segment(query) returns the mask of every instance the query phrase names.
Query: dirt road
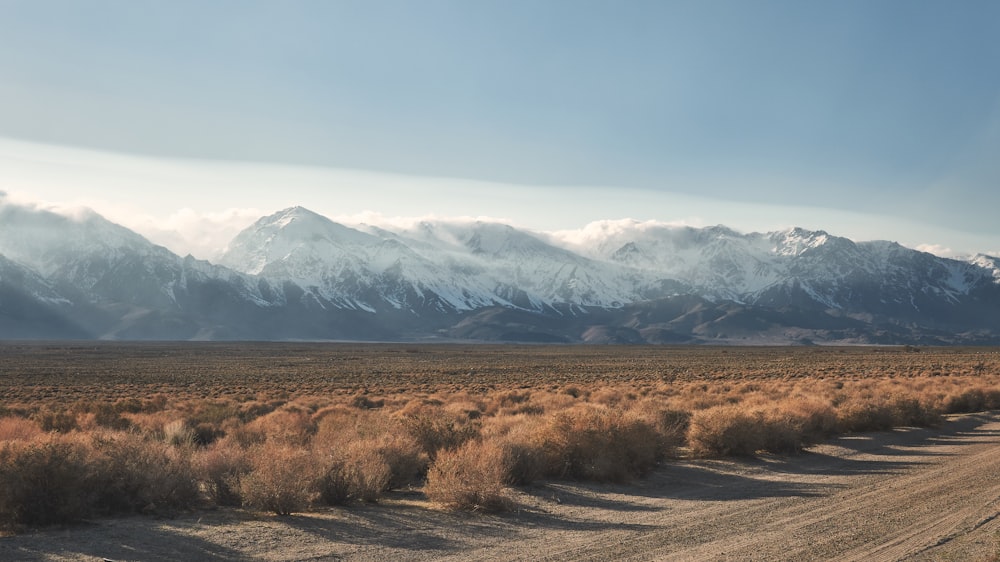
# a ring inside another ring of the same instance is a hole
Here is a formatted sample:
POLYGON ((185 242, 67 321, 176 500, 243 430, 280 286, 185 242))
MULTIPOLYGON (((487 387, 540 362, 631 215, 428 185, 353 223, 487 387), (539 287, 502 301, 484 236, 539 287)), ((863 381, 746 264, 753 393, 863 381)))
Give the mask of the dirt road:
POLYGON ((453 514, 429 508, 419 493, 399 494, 383 505, 355 507, 283 518, 223 509, 169 520, 141 518, 102 520, 69 529, 48 530, 0 539, 0 560, 404 560, 989 560, 1000 548, 1000 414, 956 417, 937 430, 914 429, 839 438, 801 455, 738 461, 677 462, 666 465, 641 482, 620 486, 556 483, 534 486, 518 494, 519 511, 499 516, 453 514))

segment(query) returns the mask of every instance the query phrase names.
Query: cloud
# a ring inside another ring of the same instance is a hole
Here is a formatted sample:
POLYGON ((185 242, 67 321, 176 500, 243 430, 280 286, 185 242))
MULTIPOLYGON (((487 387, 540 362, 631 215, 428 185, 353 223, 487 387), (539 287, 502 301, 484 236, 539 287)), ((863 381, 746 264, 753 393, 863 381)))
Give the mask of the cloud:
POLYGON ((332 221, 353 227, 373 227, 380 228, 394 232, 400 232, 410 230, 425 222, 436 223, 468 224, 478 222, 496 223, 517 226, 517 222, 508 218, 492 216, 470 216, 466 215, 446 216, 432 213, 418 216, 388 216, 382 213, 374 211, 366 211, 355 214, 328 216, 332 221))
POLYGON ((155 243, 164 246, 181 255, 190 254, 197 258, 211 260, 218 257, 233 238, 241 231, 265 214, 258 208, 234 208, 211 212, 203 212, 188 208, 182 208, 161 219, 148 214, 129 217, 107 217, 111 220, 136 231, 155 243))
POLYGON ((198 211, 188 207, 182 208, 160 217, 130 205, 98 200, 93 201, 96 210, 87 205, 57 203, 34 199, 27 194, 3 191, 0 195, 0 207, 16 207, 33 212, 49 212, 74 220, 81 220, 97 214, 112 222, 133 230, 154 243, 165 247, 182 256, 189 254, 200 259, 212 259, 217 257, 231 240, 242 230, 265 214, 257 208, 234 208, 217 211, 198 211))
POLYGON ((946 246, 938 244, 918 244, 914 249, 941 257, 955 257, 959 255, 959 253, 946 246))
POLYGON ((17 207, 23 210, 36 213, 51 213, 74 220, 79 221, 94 215, 95 211, 87 206, 69 203, 54 202, 39 200, 22 193, 4 191, 0 190, 0 207, 17 207))
POLYGON ((568 247, 587 248, 597 242, 623 234, 631 232, 642 233, 650 230, 667 229, 674 229, 688 227, 703 227, 705 222, 697 218, 677 221, 664 221, 648 220, 642 221, 629 218, 624 219, 592 221, 583 227, 578 229, 559 230, 545 233, 549 239, 568 247))

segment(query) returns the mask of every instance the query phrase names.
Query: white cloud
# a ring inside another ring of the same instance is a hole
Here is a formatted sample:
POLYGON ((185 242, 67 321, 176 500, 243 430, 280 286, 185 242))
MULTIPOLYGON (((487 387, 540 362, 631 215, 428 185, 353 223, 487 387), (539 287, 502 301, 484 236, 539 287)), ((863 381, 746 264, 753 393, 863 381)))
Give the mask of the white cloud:
POLYGON ((54 213, 75 220, 80 220, 96 212, 88 206, 62 202, 47 201, 35 199, 23 193, 13 192, 9 192, 0 190, 0 206, 9 205, 20 207, 33 211, 54 213))
POLYGON ((559 230, 546 233, 549 238, 569 247, 590 247, 596 242, 627 232, 643 232, 654 229, 666 228, 671 229, 687 227, 703 227, 705 222, 698 218, 668 222, 652 220, 643 221, 627 218, 625 219, 593 221, 578 229, 559 230))
POLYGON ((932 254, 942 257, 957 257, 959 254, 950 248, 939 244, 920 244, 914 247, 915 249, 922 252, 926 252, 932 254))
POLYGON ((203 212, 188 208, 182 208, 162 219, 149 215, 108 218, 141 234, 156 244, 162 245, 181 255, 190 254, 197 258, 212 260, 218 257, 230 241, 242 230, 265 214, 261 209, 251 208, 236 208, 215 212, 203 212))
POLYGON ((435 214, 429 214, 418 216, 388 216, 375 211, 365 211, 357 214, 327 216, 333 221, 349 226, 356 227, 371 226, 395 232, 412 229, 424 222, 444 222, 465 224, 479 222, 501 223, 516 226, 517 222, 508 218, 489 216, 446 216, 435 214))

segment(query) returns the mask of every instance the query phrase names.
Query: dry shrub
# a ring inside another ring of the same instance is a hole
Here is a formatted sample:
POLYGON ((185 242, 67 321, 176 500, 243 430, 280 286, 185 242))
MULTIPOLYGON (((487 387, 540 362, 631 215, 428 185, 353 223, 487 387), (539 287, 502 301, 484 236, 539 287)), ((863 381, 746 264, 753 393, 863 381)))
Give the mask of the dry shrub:
POLYGON ((36 414, 35 419, 42 431, 49 432, 68 433, 79 428, 76 414, 63 410, 57 410, 48 409, 40 411, 36 414))
POLYGON ((142 400, 142 413, 154 413, 166 409, 169 399, 167 395, 162 393, 160 394, 156 394, 142 400))
POLYGON ((127 397, 116 400, 113 404, 114 409, 122 413, 140 413, 143 409, 143 401, 136 397, 127 397))
POLYGON ((939 425, 942 420, 940 412, 916 398, 911 396, 894 396, 887 403, 892 413, 894 426, 915 427, 930 427, 939 425))
MULTIPOLYGON (((169 442, 207 446, 226 434, 225 427, 235 427, 242 424, 241 412, 238 406, 232 402, 220 401, 199 401, 180 404, 178 410, 160 413, 160 419, 164 420, 164 437, 169 442)), ((141 420, 133 417, 136 424, 143 425, 141 420)))
POLYGON ((323 465, 323 472, 316 482, 320 502, 329 505, 341 505, 353 500, 376 502, 390 487, 405 485, 422 476, 426 464, 425 457, 414 439, 403 431, 402 426, 378 412, 357 411, 340 408, 328 408, 318 413, 318 431, 313 440, 313 449, 323 465))
POLYGON ((292 407, 280 410, 276 410, 245 425, 249 431, 258 431, 263 433, 268 441, 275 441, 289 445, 302 446, 306 445, 317 430, 316 424, 308 412, 292 407))
POLYGON ((247 423, 272 412, 282 405, 284 402, 279 400, 263 402, 261 401, 251 401, 243 403, 239 406, 237 416, 242 422, 247 423))
POLYGON ((839 431, 847 433, 890 430, 894 425, 895 419, 891 407, 883 401, 873 399, 855 398, 849 399, 838 407, 837 411, 839 431))
POLYGON ((793 453, 801 451, 805 445, 806 437, 805 427, 807 418, 800 414, 785 408, 774 407, 759 411, 757 414, 761 420, 763 441, 761 449, 774 453, 793 453))
POLYGON ((354 499, 370 503, 377 502, 390 487, 392 476, 392 469, 383 454, 371 447, 369 442, 354 442, 342 453, 329 454, 325 469, 316 482, 320 501, 327 505, 342 505, 354 499))
POLYGON ((409 434, 413 437, 429 459, 433 462, 440 451, 454 449, 479 435, 479 427, 474 421, 459 422, 437 408, 403 418, 404 425, 409 434))
POLYGON ((758 411, 751 412, 738 405, 724 405, 694 412, 691 417, 688 435, 688 442, 693 455, 701 457, 736 456, 750 456, 765 446, 764 425, 763 415, 758 411))
POLYGON ((18 417, 4 417, 0 419, 0 442, 9 441, 31 441, 37 438, 42 434, 42 430, 37 423, 29 419, 18 417))
POLYGON ((945 413, 951 414, 958 413, 968 413, 977 412, 990 409, 996 409, 1000 408, 1000 390, 978 387, 961 391, 947 396, 943 407, 945 413))
POLYGON ((312 419, 317 428, 316 440, 320 438, 319 436, 331 429, 335 430, 354 423, 357 419, 368 414, 365 412, 359 412, 348 405, 340 404, 334 404, 322 408, 318 410, 313 414, 312 419))
POLYGON ((687 434, 690 424, 691 412, 686 410, 663 406, 659 401, 647 399, 638 404, 633 412, 652 426, 658 435, 660 445, 664 450, 665 455, 675 455, 678 448, 684 446, 687 442, 687 434))
POLYGON ((401 421, 389 417, 380 412, 359 411, 340 408, 330 408, 317 413, 319 430, 313 440, 313 446, 317 453, 329 457, 332 466, 342 461, 350 461, 350 457, 357 457, 356 451, 369 450, 379 456, 389 470, 389 479, 385 489, 395 489, 415 484, 424 478, 428 465, 428 458, 418 441, 401 421))
POLYGON ((620 405, 625 399, 624 393, 619 388, 603 387, 592 392, 589 397, 589 401, 594 402, 592 403, 613 407, 620 405))
MULTIPOLYGON (((147 413, 130 414, 128 418, 131 423, 130 430, 156 436, 159 438, 164 438, 163 430, 166 425, 180 418, 181 414, 177 411, 172 410, 147 413)), ((86 419, 90 415, 85 415, 82 424, 78 419, 78 427, 87 430, 93 430, 98 427, 91 418, 88 422, 86 419)))
POLYGON ((163 429, 164 441, 170 445, 181 446, 191 446, 195 442, 193 430, 187 424, 184 420, 174 420, 164 425, 163 429))
POLYGON ((624 481, 643 474, 652 468, 664 452, 655 429, 650 424, 635 416, 601 407, 590 406, 575 408, 555 414, 541 427, 536 436, 536 447, 540 448, 544 457, 545 475, 557 478, 573 478, 601 481, 624 481))
POLYGON ((211 444, 221 437, 225 435, 225 431, 208 422, 195 423, 190 420, 175 419, 164 424, 161 433, 165 442, 177 446, 206 446, 211 444))
POLYGON ((252 470, 241 478, 241 494, 245 505, 252 508, 269 511, 279 515, 286 515, 306 509, 311 503, 314 494, 310 485, 318 480, 321 472, 314 458, 308 450, 277 441, 268 442, 249 450, 252 470))
POLYGON ((114 404, 106 403, 102 403, 95 406, 91 413, 94 415, 94 422, 101 427, 114 430, 125 430, 131 428, 131 421, 122 416, 122 411, 116 408, 114 404))
POLYGON ((533 401, 532 393, 527 390, 522 391, 514 390, 497 393, 490 402, 484 409, 483 413, 489 416, 505 416, 523 414, 539 415, 545 412, 544 406, 533 401))
POLYGON ((318 502, 330 506, 345 505, 352 499, 353 487, 353 474, 344 459, 331 456, 327 461, 324 470, 314 484, 318 494, 318 502))
MULTIPOLYGON (((882 431, 902 426, 917 427, 937 426, 941 421, 941 414, 935 406, 912 395, 896 394, 895 395, 863 398, 850 398, 838 408, 838 427, 842 432, 882 431)), ((967 396, 974 401, 979 394, 973 393, 967 396)))
POLYGON ((98 512, 107 514, 144 512, 167 513, 196 507, 200 499, 198 480, 191 462, 191 450, 174 446, 136 434, 119 432, 101 432, 92 436, 89 444, 91 448, 94 486, 97 492, 94 507, 98 512))
POLYGON ((503 449, 503 457, 507 472, 504 480, 507 485, 527 485, 542 477, 545 473, 546 459, 540 446, 537 436, 542 426, 542 418, 528 415, 518 415, 491 419, 489 423, 483 427, 482 440, 492 443, 503 449))
POLYGON ((80 435, 68 437, 46 438, 30 443, 8 443, 0 451, 0 522, 6 525, 40 525, 71 522, 93 514, 109 515, 123 513, 148 512, 162 513, 196 507, 199 499, 198 484, 188 456, 184 451, 157 441, 145 440, 139 435, 105 431, 91 437, 80 435))
POLYGON ((834 410, 830 405, 814 400, 801 398, 797 399, 792 398, 747 411, 750 415, 759 417, 763 438, 762 449, 775 453, 792 453, 801 451, 805 446, 819 441, 833 434, 836 430, 837 419, 834 410))
POLYGON ((222 440, 205 449, 197 451, 193 457, 193 465, 197 479, 203 483, 205 493, 213 504, 225 506, 239 506, 242 502, 240 491, 240 479, 252 469, 245 450, 234 441, 222 440))
POLYGON ((385 399, 373 400, 364 394, 358 394, 353 397, 351 401, 351 406, 355 408, 367 410, 370 409, 377 409, 385 407, 385 399))
POLYGON ((263 429, 257 424, 250 426, 237 421, 229 420, 222 429, 225 434, 227 439, 237 444, 245 450, 264 443, 267 439, 267 435, 263 429))
POLYGON ((389 489, 397 489, 415 484, 424 478, 428 469, 429 459, 413 436, 405 433, 384 433, 365 444, 382 457, 390 471, 390 479, 388 485, 389 489))
POLYGON ((990 410, 995 410, 1000 409, 1000 388, 989 388, 984 390, 985 398, 985 407, 990 410))
POLYGON ((210 423, 202 422, 194 425, 191 429, 193 433, 193 444, 199 446, 206 446, 211 444, 225 435, 225 431, 210 423))
POLYGON ((837 433, 838 420, 836 411, 829 402, 811 398, 794 398, 780 402, 781 408, 794 414, 802 419, 802 433, 806 444, 817 443, 837 433))
POLYGON ((8 528, 24 525, 45 525, 70 523, 86 517, 89 510, 89 497, 92 487, 88 481, 88 470, 85 448, 77 443, 53 440, 32 443, 10 442, 0 446, 0 526, 8 528))
POLYGON ((518 405, 527 403, 531 398, 531 392, 527 390, 523 391, 513 390, 494 393, 492 397, 492 400, 487 407, 487 413, 494 414, 504 408, 510 408, 518 405))
POLYGON ((239 407, 235 403, 224 401, 205 401, 197 404, 192 414, 188 416, 188 421, 189 425, 194 426, 204 423, 219 427, 227 421, 233 419, 241 419, 242 413, 239 407))
POLYGON ((509 472, 509 463, 508 451, 496 443, 479 441, 469 441, 454 450, 442 450, 428 472, 427 482, 424 489, 428 499, 441 504, 451 509, 473 511, 503 511, 509 509, 512 504, 506 482, 509 472))
POLYGON ((465 418, 469 420, 474 420, 482 418, 484 406, 470 400, 458 400, 447 403, 443 408, 447 414, 459 418, 465 418))
POLYGON ((551 413, 567 409, 571 407, 578 402, 577 398, 568 393, 547 393, 545 394, 537 395, 533 398, 532 403, 547 413, 551 413))
POLYGON ((506 484, 519 486, 528 485, 542 477, 545 469, 545 459, 543 453, 530 443, 525 440, 511 439, 506 439, 496 443, 503 451, 504 464, 507 472, 504 480, 506 484))

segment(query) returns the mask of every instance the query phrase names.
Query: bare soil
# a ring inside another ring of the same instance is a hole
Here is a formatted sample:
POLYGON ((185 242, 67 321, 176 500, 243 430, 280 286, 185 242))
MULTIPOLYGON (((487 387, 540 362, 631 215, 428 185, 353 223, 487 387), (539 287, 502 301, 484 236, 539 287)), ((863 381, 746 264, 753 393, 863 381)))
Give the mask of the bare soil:
POLYGON ((137 517, 94 521, 69 528, 34 531, 0 539, 0 559, 5 560, 462 560, 973 560, 996 560, 1000 541, 1000 413, 953 416, 939 429, 910 429, 840 437, 798 455, 735 460, 667 462, 645 479, 626 485, 544 483, 516 491, 517 510, 501 515, 450 513, 433 508, 418 491, 396 493, 379 505, 365 505, 283 517, 231 509, 195 512, 168 519, 137 517))

